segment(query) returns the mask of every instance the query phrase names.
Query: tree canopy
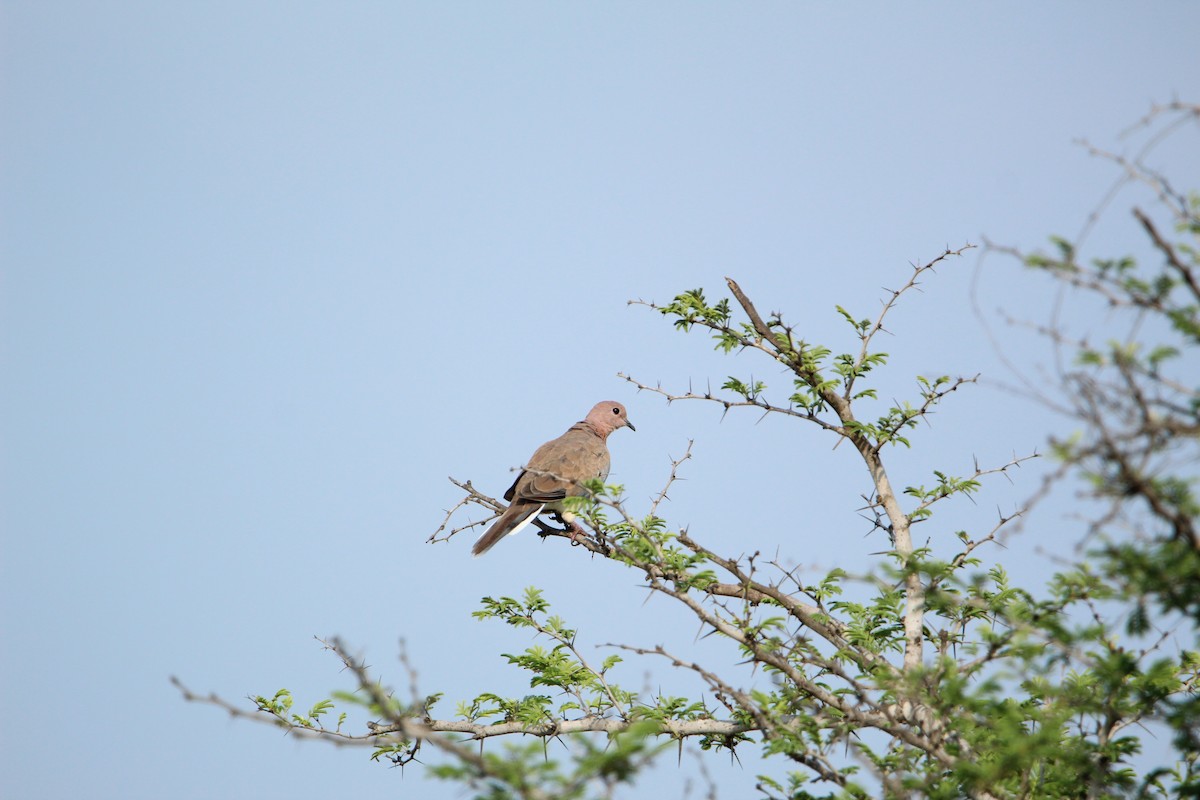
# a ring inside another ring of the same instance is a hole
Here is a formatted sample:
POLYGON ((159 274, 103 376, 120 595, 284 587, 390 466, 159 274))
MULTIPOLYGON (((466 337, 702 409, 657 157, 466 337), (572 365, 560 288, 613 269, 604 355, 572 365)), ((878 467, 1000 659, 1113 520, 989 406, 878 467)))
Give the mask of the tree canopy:
MULTIPOLYGON (((482 600, 476 616, 529 632, 534 643, 506 660, 529 675, 530 693, 517 698, 484 692, 446 714, 442 693, 415 697, 381 684, 345 641, 324 641, 353 674, 353 685, 303 710, 286 690, 254 696, 248 706, 182 689, 185 696, 307 736, 371 748, 373 759, 407 765, 420 754, 432 772, 485 798, 579 798, 616 796, 665 750, 690 744, 706 752, 755 753, 776 769, 732 793, 775 798, 860 797, 1078 797, 1198 795, 1200 652, 1176 645, 1176 634, 1193 642, 1200 618, 1200 504, 1195 489, 1200 440, 1200 194, 1182 192, 1141 159, 1165 134, 1200 120, 1200 107, 1176 103, 1155 109, 1141 124, 1152 133, 1146 150, 1132 158, 1095 151, 1121 170, 1120 183, 1149 187, 1154 205, 1129 209, 1154 257, 1083 257, 1082 239, 1052 238, 1048 250, 1032 252, 984 242, 981 252, 1043 273, 1064 291, 1098 299, 1112 311, 1105 341, 1090 340, 1055 320, 1038 324, 1058 371, 1024 388, 1063 416, 1063 428, 1044 448, 958 474, 939 470, 919 481, 892 468, 896 451, 921 446, 910 433, 944 403, 955 402, 978 375, 914 375, 910 397, 882 402, 876 379, 890 364, 881 342, 891 312, 939 269, 977 249, 967 242, 913 267, 871 316, 838 308, 855 346, 827 347, 825 337, 752 297, 732 278, 718 291, 690 288, 664 303, 641 303, 683 333, 704 335, 720 353, 750 352, 781 381, 729 375, 717 390, 668 389, 642 376, 620 376, 638 390, 674 402, 708 403, 722 412, 780 416, 854 452, 869 487, 862 513, 887 542, 868 577, 834 569, 815 580, 759 553, 725 554, 670 521, 662 505, 690 452, 675 460, 660 492, 644 507, 626 501, 622 487, 593 482, 586 496, 565 501, 589 532, 582 542, 539 518, 540 535, 569 542, 628 569, 629 580, 612 591, 650 590, 682 607, 743 666, 721 669, 692 653, 618 644, 599 662, 576 646, 576 630, 536 587, 482 600), (1043 586, 1003 567, 1003 554, 985 554, 1024 511, 998 514, 992 525, 923 541, 913 533, 956 497, 986 498, 989 482, 1042 455, 1054 461, 1049 479, 1029 492, 1029 506, 1052 493, 1086 488, 1079 549, 1043 586), (649 695, 629 688, 621 663, 652 659, 692 673, 709 689, 704 696, 649 695), (1142 739, 1153 729, 1172 741, 1168 758, 1148 759, 1142 739), (358 730, 346 725, 353 709, 366 709, 373 720, 358 730), (517 736, 520 744, 480 748, 477 743, 517 736), (552 738, 570 742, 567 750, 546 751, 552 738)), ((498 514, 505 506, 467 480, 452 479, 463 495, 429 542, 449 541, 490 520, 463 521, 462 510, 476 506, 498 514)))

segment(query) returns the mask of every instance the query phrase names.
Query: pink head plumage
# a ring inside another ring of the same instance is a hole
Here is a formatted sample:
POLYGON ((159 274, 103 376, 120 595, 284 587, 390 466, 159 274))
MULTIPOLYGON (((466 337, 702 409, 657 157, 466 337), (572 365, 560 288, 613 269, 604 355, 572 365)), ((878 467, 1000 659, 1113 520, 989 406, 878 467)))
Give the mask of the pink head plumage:
POLYGON ((615 430, 622 427, 628 427, 636 432, 635 426, 628 419, 626 409, 621 403, 614 401, 602 401, 594 406, 585 418, 584 421, 600 435, 605 438, 615 430))

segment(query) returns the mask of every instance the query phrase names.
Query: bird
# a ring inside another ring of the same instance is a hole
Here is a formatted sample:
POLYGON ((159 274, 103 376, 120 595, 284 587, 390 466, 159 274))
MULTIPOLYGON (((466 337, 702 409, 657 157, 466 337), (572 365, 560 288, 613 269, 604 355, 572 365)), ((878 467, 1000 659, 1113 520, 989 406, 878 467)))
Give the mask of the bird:
POLYGON ((587 492, 582 483, 594 479, 606 480, 610 466, 610 455, 605 441, 612 432, 624 426, 636 432, 635 426, 628 419, 626 408, 617 401, 603 401, 595 405, 581 421, 575 423, 562 435, 541 445, 532 455, 503 497, 511 503, 472 547, 474 557, 481 556, 505 536, 515 534, 531 522, 539 513, 550 512, 557 515, 575 532, 581 532, 570 513, 563 511, 561 501, 568 496, 579 496, 587 492))

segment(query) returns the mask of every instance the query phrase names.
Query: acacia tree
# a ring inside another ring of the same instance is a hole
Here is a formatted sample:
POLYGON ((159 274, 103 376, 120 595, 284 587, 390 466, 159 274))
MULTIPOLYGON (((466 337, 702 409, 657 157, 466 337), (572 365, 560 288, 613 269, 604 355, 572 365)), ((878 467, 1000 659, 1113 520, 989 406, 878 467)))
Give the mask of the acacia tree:
MULTIPOLYGON (((914 427, 974 377, 916 376, 912 398, 880 407, 873 381, 888 364, 877 343, 890 312, 939 265, 971 248, 949 249, 913 271, 871 319, 840 310, 853 337, 851 347, 832 350, 776 312, 765 316, 734 280, 726 281, 731 298, 712 301, 701 289, 686 291, 667 304, 644 303, 683 331, 706 331, 721 352, 748 351, 786 371, 784 388, 731 376, 717 392, 674 392, 622 375, 637 388, 676 401, 689 400, 786 417, 854 450, 868 483, 867 515, 890 540, 865 594, 837 569, 811 583, 779 563, 723 555, 667 520, 660 509, 685 455, 674 463, 662 492, 642 509, 623 501, 620 487, 590 483, 588 496, 568 501, 590 534, 581 540, 538 520, 541 536, 565 538, 630 570, 629 588, 645 586, 683 608, 742 661, 743 669, 716 669, 690 653, 621 645, 597 665, 576 648, 576 633, 533 587, 519 597, 484 598, 476 616, 527 629, 541 641, 508 660, 529 675, 534 693, 519 698, 484 693, 443 717, 438 695, 403 698, 377 681, 340 640, 326 642, 352 672, 356 686, 300 714, 287 690, 255 697, 249 708, 182 689, 186 696, 307 736, 370 747, 374 758, 405 764, 434 747, 433 774, 468 785, 478 797, 535 799, 609 796, 673 743, 692 742, 705 751, 756 751, 786 765, 778 777, 756 776, 755 789, 763 797, 1071 797, 1200 792, 1196 770, 1200 655, 1168 648, 1163 630, 1192 631, 1200 618, 1200 561, 1194 481, 1200 413, 1194 358, 1200 341, 1200 199, 1178 195, 1164 178, 1135 161, 1116 159, 1132 177, 1156 188, 1158 208, 1133 214, 1163 263, 1148 268, 1131 257, 1080 262, 1078 245, 1055 239, 1052 255, 1005 251, 1080 294, 1102 297, 1135 323, 1100 347, 1053 325, 1043 329, 1053 346, 1070 354, 1057 376, 1061 397, 1047 396, 1072 424, 1051 446, 1058 465, 1042 496, 1078 475, 1107 506, 1091 522, 1093 548, 1041 588, 1014 585, 1002 567, 983 563, 981 551, 1021 514, 1002 515, 989 527, 918 545, 912 526, 931 517, 952 497, 979 494, 988 477, 1006 473, 1033 454, 959 475, 937 472, 926 484, 895 476, 892 455, 914 427), (699 676, 713 698, 646 696, 618 684, 621 659, 658 659, 699 676), (1170 725, 1176 749, 1162 764, 1137 761, 1142 726, 1170 725), (336 704, 366 707, 376 719, 360 731, 344 731, 345 711, 331 724, 336 704), (474 742, 517 735, 536 738, 522 746, 479 749, 474 742), (566 757, 551 758, 539 743, 555 737, 570 742, 566 757), (770 676, 770 688, 751 688, 753 671, 770 676)), ((464 496, 430 540, 440 542, 490 520, 454 525, 459 511, 475 505, 499 514, 503 503, 457 480, 464 496)), ((1200 118, 1200 108, 1178 104, 1154 111, 1147 125, 1200 118)))

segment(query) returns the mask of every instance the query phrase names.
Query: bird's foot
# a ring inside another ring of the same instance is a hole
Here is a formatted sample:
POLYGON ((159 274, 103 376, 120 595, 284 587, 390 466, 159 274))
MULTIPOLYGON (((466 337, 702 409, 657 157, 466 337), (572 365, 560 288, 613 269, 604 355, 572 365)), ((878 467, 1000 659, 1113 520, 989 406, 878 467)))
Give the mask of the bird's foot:
POLYGON ((566 531, 573 545, 577 545, 587 541, 588 537, 586 531, 573 520, 566 523, 566 531))
POLYGON ((571 541, 573 545, 578 545, 588 540, 588 533, 575 520, 575 514, 566 515, 554 512, 552 516, 561 524, 564 526, 564 532, 571 541))

